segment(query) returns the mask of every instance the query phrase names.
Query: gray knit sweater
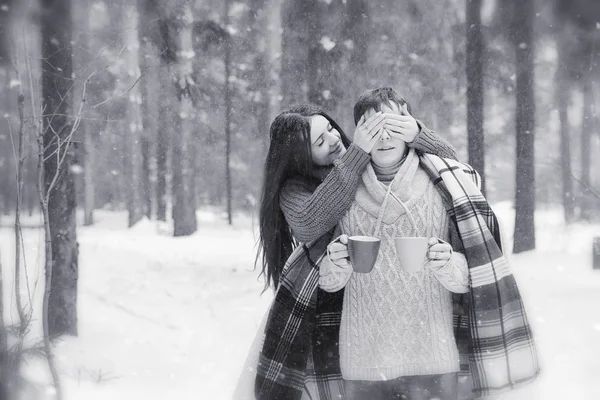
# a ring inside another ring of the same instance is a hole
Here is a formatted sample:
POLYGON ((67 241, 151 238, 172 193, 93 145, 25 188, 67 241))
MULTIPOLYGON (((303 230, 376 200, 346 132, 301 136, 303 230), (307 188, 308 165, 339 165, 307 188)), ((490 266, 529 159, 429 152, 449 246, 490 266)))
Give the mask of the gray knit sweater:
MULTIPOLYGON (((354 200, 359 181, 362 173, 370 160, 370 155, 352 143, 347 151, 340 159, 336 160, 331 168, 318 171, 321 176, 327 175, 322 180, 315 176, 314 182, 309 182, 304 178, 291 178, 283 186, 280 198, 281 208, 295 238, 300 241, 306 243, 317 239, 335 227, 347 211, 354 200)), ((454 149, 449 143, 419 122, 421 129, 417 136, 409 146, 421 152, 437 155, 444 158, 458 159, 454 149)))

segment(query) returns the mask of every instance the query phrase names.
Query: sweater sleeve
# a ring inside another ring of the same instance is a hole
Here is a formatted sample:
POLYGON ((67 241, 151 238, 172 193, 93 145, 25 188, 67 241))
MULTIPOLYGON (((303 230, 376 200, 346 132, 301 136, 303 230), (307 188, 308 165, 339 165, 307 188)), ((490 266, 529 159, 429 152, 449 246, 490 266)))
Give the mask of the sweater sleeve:
POLYGON ((321 184, 313 192, 299 181, 289 180, 283 187, 280 199, 281 208, 287 221, 290 226, 295 237, 302 242, 309 242, 317 239, 335 227, 354 200, 361 174, 370 160, 370 155, 352 143, 345 154, 339 159, 335 161, 332 170, 321 184))
POLYGON ((433 274, 445 288, 454 293, 467 293, 469 289, 468 267, 466 257, 461 253, 457 252, 453 252, 451 258, 447 264, 441 267, 433 269, 433 274))
POLYGON ((418 121, 417 122, 420 128, 419 132, 413 141, 413 142, 408 145, 424 153, 432 154, 444 158, 449 158, 454 160, 458 160, 458 156, 455 150, 450 143, 425 126, 422 122, 418 121))

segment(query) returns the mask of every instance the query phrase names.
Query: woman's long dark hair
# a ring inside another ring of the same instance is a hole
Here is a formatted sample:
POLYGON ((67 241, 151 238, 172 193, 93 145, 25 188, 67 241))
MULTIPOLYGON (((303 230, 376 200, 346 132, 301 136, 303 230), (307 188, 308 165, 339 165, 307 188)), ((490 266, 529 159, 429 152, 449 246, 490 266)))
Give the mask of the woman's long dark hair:
POLYGON ((265 290, 270 286, 277 288, 282 269, 297 243, 285 218, 280 206, 280 192, 287 179, 298 175, 308 180, 312 179, 313 166, 311 150, 310 121, 310 116, 319 115, 324 116, 339 133, 346 148, 351 144, 339 125, 318 106, 305 104, 291 107, 279 114, 272 123, 270 129, 270 143, 265 164, 262 194, 259 216, 259 245, 256 262, 262 261, 262 270, 261 275, 265 275, 265 290))

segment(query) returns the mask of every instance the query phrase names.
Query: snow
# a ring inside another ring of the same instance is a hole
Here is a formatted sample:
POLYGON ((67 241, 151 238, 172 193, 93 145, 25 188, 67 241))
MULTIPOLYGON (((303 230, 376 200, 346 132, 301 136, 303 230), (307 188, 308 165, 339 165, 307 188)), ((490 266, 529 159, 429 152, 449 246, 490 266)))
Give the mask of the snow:
MULTIPOLYGON (((168 226, 144 219, 131 229, 126 228, 127 215, 121 212, 95 211, 96 225, 77 228, 80 246, 79 311, 79 337, 66 337, 56 344, 55 351, 67 400, 124 399, 213 399, 229 399, 246 355, 261 319, 272 298, 271 291, 260 296, 263 286, 253 268, 255 252, 255 225, 249 217, 235 215, 233 227, 229 227, 224 216, 212 210, 198 213, 199 231, 189 238, 170 237, 168 226)), ((591 268, 592 237, 600 234, 600 226, 581 224, 565 227, 559 209, 537 210, 537 251, 511 256, 512 267, 521 289, 538 344, 543 370, 539 381, 525 389, 498 397, 505 400, 530 399, 600 399, 600 271, 591 268)), ((24 239, 28 269, 35 307, 39 309, 43 277, 41 266, 42 238, 38 216, 25 218, 24 239)), ((0 248, 7 301, 13 290, 8 284, 14 257, 14 237, 9 216, 0 217, 0 248)), ((32 383, 24 398, 51 398, 46 365, 33 357, 23 370, 32 383)), ((505 242, 510 243, 514 213, 509 202, 494 206, 502 221, 505 242)), ((39 338, 39 315, 34 318, 30 344, 39 338)), ((17 314, 13 311, 7 316, 14 321, 17 314)))

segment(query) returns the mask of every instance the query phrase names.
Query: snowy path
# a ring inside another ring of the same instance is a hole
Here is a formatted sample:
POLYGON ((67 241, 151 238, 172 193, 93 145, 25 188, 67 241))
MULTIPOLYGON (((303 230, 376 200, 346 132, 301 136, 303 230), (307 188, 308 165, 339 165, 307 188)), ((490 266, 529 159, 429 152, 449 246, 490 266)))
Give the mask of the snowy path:
MULTIPOLYGON (((212 214, 200 214, 200 231, 190 238, 174 238, 158 233, 157 224, 145 221, 128 231, 125 226, 126 216, 120 213, 98 212, 96 226, 79 230, 80 252, 80 334, 78 338, 67 338, 56 347, 68 400, 123 399, 229 399, 247 350, 271 298, 269 293, 259 297, 262 286, 252 268, 254 257, 254 242, 251 221, 240 218, 235 228, 229 228, 212 214)), ((600 234, 600 227, 579 225, 564 230, 554 212, 539 212, 538 251, 512 257, 512 265, 524 295, 530 318, 538 339, 544 372, 538 383, 524 392, 500 396, 504 399, 600 399, 600 271, 591 271, 591 236, 600 234)), ((34 274, 39 267, 40 231, 27 228, 24 232, 30 273, 34 274)), ((13 237, 9 228, 0 228, 0 248, 4 269, 12 265, 13 237)), ((33 380, 42 381, 46 378, 45 366, 39 362, 31 362, 26 374, 33 380)), ((506 232, 510 232, 510 210, 501 206, 497 209, 504 217, 506 232)), ((42 293, 39 282, 34 299, 38 303, 42 293)), ((3 216, 2 226, 10 222, 3 216)))

